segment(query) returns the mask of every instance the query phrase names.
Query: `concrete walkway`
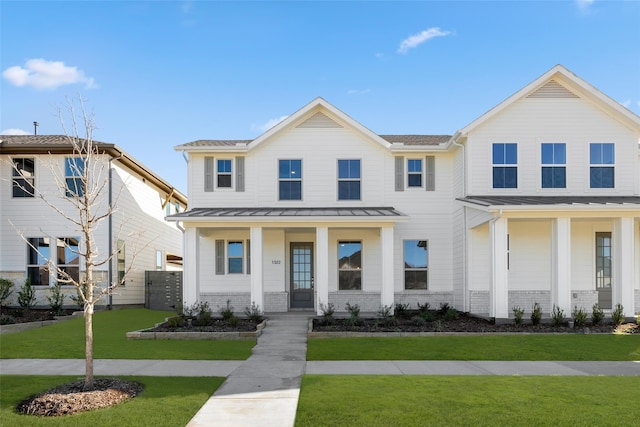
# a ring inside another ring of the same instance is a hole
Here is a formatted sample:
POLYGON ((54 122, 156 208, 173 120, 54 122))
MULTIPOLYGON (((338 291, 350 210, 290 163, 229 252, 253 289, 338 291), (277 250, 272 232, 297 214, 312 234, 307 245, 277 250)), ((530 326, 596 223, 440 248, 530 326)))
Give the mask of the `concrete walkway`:
MULTIPOLYGON (((159 376, 207 376, 228 377, 222 385, 188 423, 188 427, 211 426, 294 426, 302 374, 339 375, 550 375, 575 376, 601 375, 612 376, 640 376, 640 361, 624 362, 492 361, 306 361, 307 333, 309 313, 288 313, 280 315, 269 315, 268 326, 258 340, 251 357, 244 361, 136 360, 94 359, 94 374, 110 376, 122 375, 159 376)), ((84 359, 0 359, 0 373, 26 375, 84 375, 84 359)))

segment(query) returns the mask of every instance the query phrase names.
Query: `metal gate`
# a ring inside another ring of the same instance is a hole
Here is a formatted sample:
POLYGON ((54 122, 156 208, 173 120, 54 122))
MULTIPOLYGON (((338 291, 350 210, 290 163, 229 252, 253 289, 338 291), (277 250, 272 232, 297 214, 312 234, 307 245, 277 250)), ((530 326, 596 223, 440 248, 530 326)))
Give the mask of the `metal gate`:
POLYGON ((145 271, 145 307, 151 309, 169 311, 176 311, 176 308, 181 308, 182 304, 182 271, 145 271))

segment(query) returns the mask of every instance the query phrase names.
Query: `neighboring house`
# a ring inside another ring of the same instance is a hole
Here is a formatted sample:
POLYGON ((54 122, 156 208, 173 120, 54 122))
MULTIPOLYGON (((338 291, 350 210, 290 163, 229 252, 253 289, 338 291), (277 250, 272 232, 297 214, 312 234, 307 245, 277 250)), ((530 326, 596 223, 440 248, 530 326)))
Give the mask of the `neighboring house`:
POLYGON ((516 305, 530 312, 536 301, 548 315, 557 304, 568 317, 575 306, 590 310, 597 301, 605 310, 620 302, 627 317, 640 310, 640 118, 564 68, 558 65, 452 136, 430 135, 378 135, 319 97, 254 140, 200 140, 175 147, 188 154, 188 193, 191 209, 167 219, 180 222, 185 231, 184 302, 208 301, 214 309, 229 300, 237 309, 255 303, 268 312, 308 309, 320 313, 329 302, 342 312, 346 303, 359 304, 364 312, 399 303, 439 305, 446 302, 460 310, 507 319, 516 305))
MULTIPOLYGON (((73 168, 67 167, 78 160, 67 137, 54 135, 14 136, 1 135, 0 140, 0 277, 13 280, 17 284, 11 299, 15 304, 18 287, 28 278, 37 291, 39 305, 48 305, 49 287, 55 283, 57 277, 46 268, 48 259, 77 278, 82 276, 83 260, 68 249, 82 249, 84 244, 80 230, 37 196, 38 192, 43 193, 48 201, 67 214, 77 216, 78 212, 69 201, 65 189, 54 182, 54 170, 63 173, 66 187, 74 184, 73 168), (37 251, 23 240, 20 233, 36 247, 37 251), (38 191, 28 191, 31 186, 38 191)), ((110 219, 104 220, 94 232, 99 259, 104 259, 117 248, 118 252, 111 262, 95 267, 94 277, 98 276, 98 285, 103 286, 117 281, 126 270, 130 270, 124 286, 119 287, 109 299, 105 298, 100 304, 127 305, 145 304, 145 270, 182 270, 182 234, 175 224, 166 222, 164 216, 184 211, 187 205, 186 197, 155 173, 115 145, 95 141, 101 154, 97 158, 101 164, 91 170, 99 171, 106 186, 93 213, 104 212, 109 203, 116 209, 110 219)), ((64 293, 75 296, 74 286, 64 286, 64 293)), ((64 304, 73 304, 68 298, 64 304)))

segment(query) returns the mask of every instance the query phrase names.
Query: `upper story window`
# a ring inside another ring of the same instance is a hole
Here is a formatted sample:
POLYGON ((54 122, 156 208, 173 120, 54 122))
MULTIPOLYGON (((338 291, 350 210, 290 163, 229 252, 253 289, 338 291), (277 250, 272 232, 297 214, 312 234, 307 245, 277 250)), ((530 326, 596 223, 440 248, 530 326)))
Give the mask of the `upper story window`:
POLYGON ((407 183, 408 187, 422 187, 422 176, 423 172, 422 167, 422 159, 408 159, 407 164, 407 173, 408 171, 407 179, 407 183))
POLYGON ((297 159, 295 160, 279 160, 279 200, 302 200, 302 160, 297 159))
POLYGON ((66 197, 82 197, 84 194, 83 179, 85 167, 85 160, 77 157, 69 157, 65 159, 65 170, 66 192, 66 197))
POLYGON ((338 200, 361 200, 361 177, 360 160, 355 159, 353 160, 338 160, 338 200))
POLYGON ((542 181, 542 188, 566 188, 566 143, 541 143, 541 155, 542 173, 541 177, 542 181))
POLYGON ((517 188, 517 143, 494 143, 492 155, 493 163, 493 188, 517 188))
POLYGON ((12 196, 17 198, 34 197, 35 173, 34 158, 13 158, 12 196))
POLYGON ((228 159, 217 159, 217 187, 222 188, 231 188, 232 184, 232 160, 228 159))
POLYGON ((426 240, 404 240, 404 275, 405 289, 428 289, 428 245, 426 240))
POLYGON ((613 143, 590 143, 590 188, 614 188, 615 184, 615 148, 613 143))

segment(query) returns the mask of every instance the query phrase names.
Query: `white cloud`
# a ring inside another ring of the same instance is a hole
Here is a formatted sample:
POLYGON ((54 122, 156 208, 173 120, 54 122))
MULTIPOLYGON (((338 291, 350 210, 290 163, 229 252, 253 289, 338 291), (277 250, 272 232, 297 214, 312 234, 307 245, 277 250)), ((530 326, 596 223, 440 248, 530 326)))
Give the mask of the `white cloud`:
POLYGON ((24 67, 19 66, 15 66, 5 69, 2 74, 4 78, 14 85, 19 87, 28 86, 38 89, 54 89, 60 86, 71 84, 83 83, 87 89, 93 88, 97 87, 93 78, 86 77, 83 71, 74 66, 67 66, 61 61, 50 61, 40 58, 27 60, 24 67))
POLYGON ((274 118, 269 120, 265 123, 260 125, 252 125, 252 129, 256 129, 262 132, 265 132, 278 124, 287 118, 288 118, 288 115, 284 116, 282 116, 278 118, 274 118))
POLYGON ((575 0, 575 2, 579 9, 586 12, 594 2, 596 0, 575 0))
POLYGON ((20 129, 15 128, 12 128, 8 129, 2 130, 1 134, 4 135, 30 135, 33 133, 20 129))
POLYGON ((408 50, 414 48, 427 41, 433 38, 438 37, 447 36, 452 33, 449 31, 443 31, 438 27, 434 27, 413 35, 402 41, 397 51, 398 53, 402 54, 406 54, 408 50))
POLYGON ((364 90, 358 89, 351 89, 347 91, 348 96, 349 95, 356 95, 365 94, 371 92, 371 89, 362 89, 364 90))
POLYGON ((631 104, 631 100, 629 99, 626 100, 620 103, 624 106, 624 107, 629 108, 631 104))

